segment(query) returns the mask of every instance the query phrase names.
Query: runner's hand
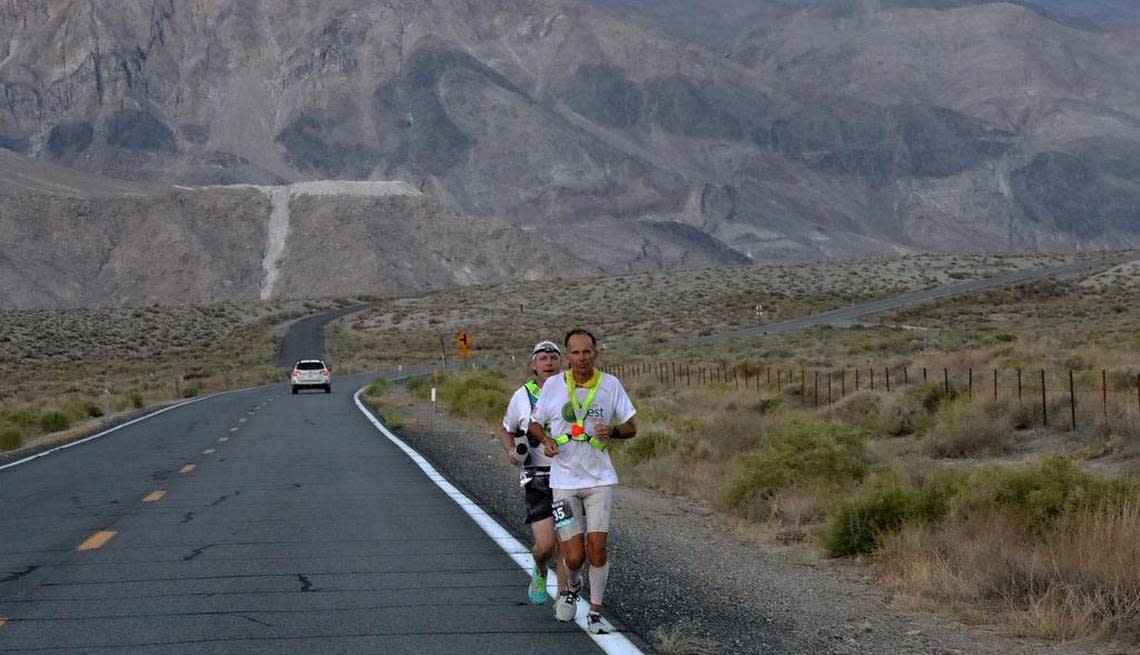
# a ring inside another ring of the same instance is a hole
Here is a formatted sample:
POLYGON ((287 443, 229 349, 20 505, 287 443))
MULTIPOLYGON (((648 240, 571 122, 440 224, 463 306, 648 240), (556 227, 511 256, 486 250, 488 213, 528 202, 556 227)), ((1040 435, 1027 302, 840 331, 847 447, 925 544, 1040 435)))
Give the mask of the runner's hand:
POLYGON ((595 436, 601 439, 610 439, 615 431, 614 427, 607 424, 598 423, 594 427, 595 436))
POLYGON ((544 441, 544 452, 547 457, 555 457, 558 453, 558 446, 552 439, 548 439, 544 441))

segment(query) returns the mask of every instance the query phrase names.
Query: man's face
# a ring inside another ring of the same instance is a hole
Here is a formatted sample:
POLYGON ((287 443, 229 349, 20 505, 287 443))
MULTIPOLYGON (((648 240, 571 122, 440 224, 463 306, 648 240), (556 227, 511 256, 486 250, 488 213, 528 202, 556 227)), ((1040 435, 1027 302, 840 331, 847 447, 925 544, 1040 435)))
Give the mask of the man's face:
POLYGON ((569 340, 567 346, 567 359, 572 370, 576 373, 583 374, 589 374, 593 368, 597 353, 589 337, 581 334, 575 334, 569 340))
POLYGON ((534 357, 532 364, 532 368, 538 377, 544 380, 549 377, 560 372, 562 368, 562 362, 559 354, 551 352, 539 352, 534 357))

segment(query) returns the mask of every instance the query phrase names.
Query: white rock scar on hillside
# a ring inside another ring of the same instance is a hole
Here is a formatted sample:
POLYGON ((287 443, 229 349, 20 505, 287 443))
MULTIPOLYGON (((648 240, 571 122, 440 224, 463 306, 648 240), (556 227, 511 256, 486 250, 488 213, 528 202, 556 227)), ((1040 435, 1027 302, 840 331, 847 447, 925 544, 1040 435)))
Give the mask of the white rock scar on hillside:
POLYGON ((421 196, 422 194, 409 184, 401 181, 330 181, 305 182, 276 186, 250 185, 226 185, 205 188, 240 189, 255 189, 265 194, 270 201, 271 207, 267 232, 267 243, 262 263, 265 274, 260 290, 260 299, 265 300, 271 298, 279 272, 289 232, 290 220, 290 204, 292 197, 297 195, 374 197, 383 196, 421 196))

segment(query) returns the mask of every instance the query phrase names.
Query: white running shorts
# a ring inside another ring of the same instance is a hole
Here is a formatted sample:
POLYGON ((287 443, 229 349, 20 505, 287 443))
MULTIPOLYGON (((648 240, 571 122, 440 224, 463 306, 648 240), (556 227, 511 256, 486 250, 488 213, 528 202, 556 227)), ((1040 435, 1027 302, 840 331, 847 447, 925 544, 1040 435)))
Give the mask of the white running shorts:
POLYGON ((572 517, 558 531, 560 540, 566 541, 585 532, 608 532, 612 509, 613 485, 574 489, 553 489, 553 501, 556 506, 561 500, 572 513, 572 517))

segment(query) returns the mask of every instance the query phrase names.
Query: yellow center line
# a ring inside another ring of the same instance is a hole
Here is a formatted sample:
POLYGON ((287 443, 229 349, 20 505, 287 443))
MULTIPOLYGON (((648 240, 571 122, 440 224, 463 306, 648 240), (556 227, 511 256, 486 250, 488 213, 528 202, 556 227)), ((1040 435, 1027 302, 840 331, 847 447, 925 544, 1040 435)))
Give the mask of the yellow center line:
POLYGON ((196 464, 188 464, 180 469, 179 473, 190 473, 196 469, 196 464))
POLYGON ((230 429, 230 430, 231 433, 235 433, 239 431, 239 429, 238 427, 234 427, 230 429))
POLYGON ((249 419, 245 417, 243 417, 239 419, 239 423, 243 423, 247 421, 249 419))
POLYGON ((223 436, 218 439, 219 444, 220 443, 225 443, 229 441, 229 437, 223 436))
POLYGON ((212 454, 216 451, 215 450, 211 448, 207 448, 202 451, 203 456, 204 455, 208 455, 212 454))
POLYGON ((108 541, 116 535, 117 531, 100 531, 90 537, 77 547, 77 550, 84 551, 98 549, 105 545, 108 541))
POLYGON ((155 502, 161 499, 166 495, 166 491, 162 490, 153 491, 145 497, 144 496, 143 502, 155 502))
POLYGON ((4 617, 0 616, 0 626, 2 626, 6 624, 7 623, 7 619, 4 617))

